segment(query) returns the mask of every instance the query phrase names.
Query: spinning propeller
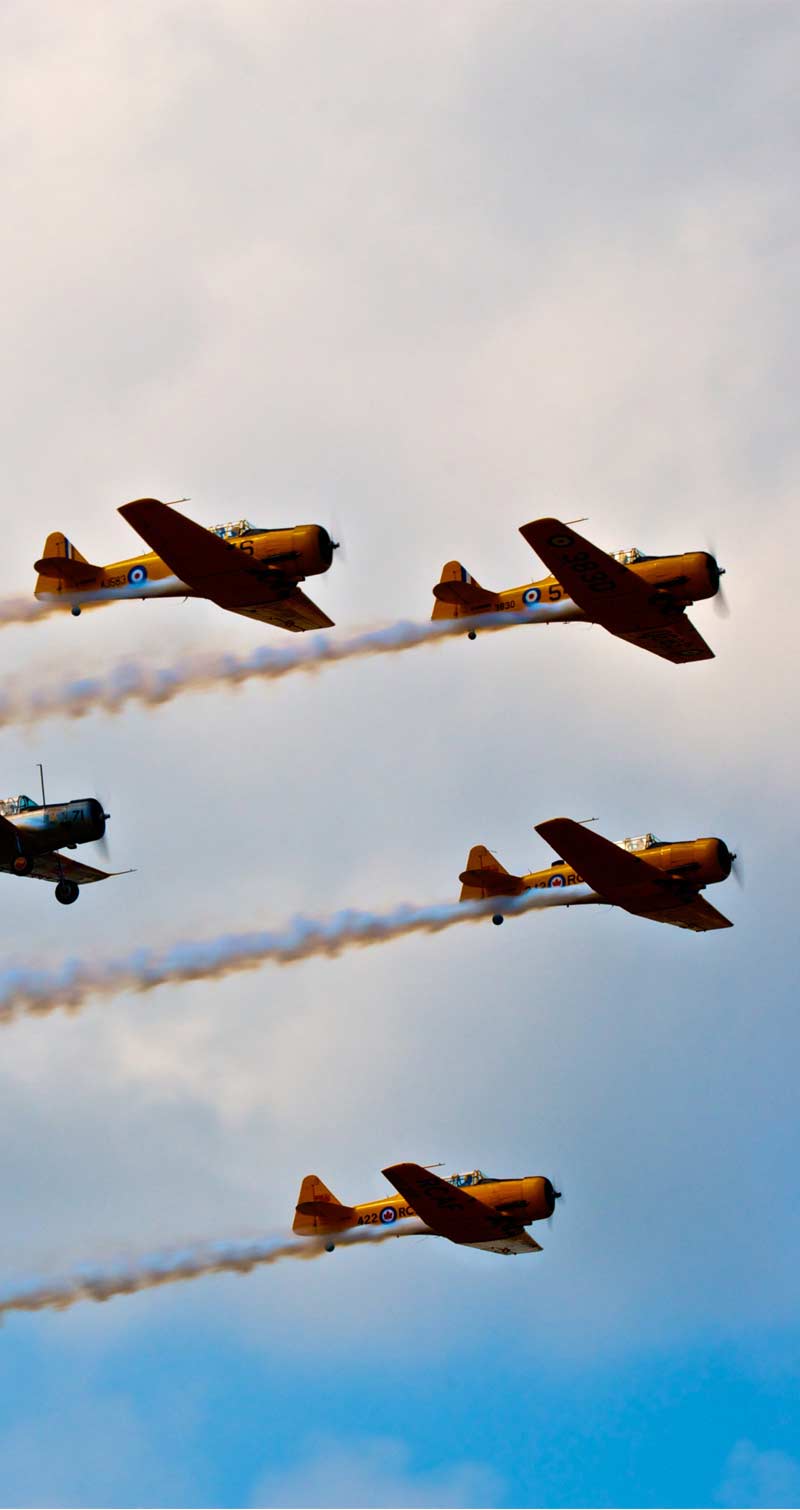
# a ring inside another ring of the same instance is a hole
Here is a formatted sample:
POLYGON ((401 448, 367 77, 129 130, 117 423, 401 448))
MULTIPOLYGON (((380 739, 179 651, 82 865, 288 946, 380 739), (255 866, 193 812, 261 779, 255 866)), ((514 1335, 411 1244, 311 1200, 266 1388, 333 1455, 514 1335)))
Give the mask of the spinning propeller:
MULTIPOLYGON (((107 830, 104 829, 102 836, 95 841, 103 856, 106 862, 110 864, 110 855, 107 830)), ((97 799, 101 806, 104 815, 104 819, 108 821, 111 815, 107 808, 106 800, 98 794, 97 799)))
POLYGON ((721 579, 726 573, 726 569, 719 566, 717 552, 710 544, 707 548, 709 554, 713 560, 716 568, 718 582, 717 591, 714 598, 714 606, 717 616, 721 618, 728 618, 730 614, 730 606, 722 586, 721 579))

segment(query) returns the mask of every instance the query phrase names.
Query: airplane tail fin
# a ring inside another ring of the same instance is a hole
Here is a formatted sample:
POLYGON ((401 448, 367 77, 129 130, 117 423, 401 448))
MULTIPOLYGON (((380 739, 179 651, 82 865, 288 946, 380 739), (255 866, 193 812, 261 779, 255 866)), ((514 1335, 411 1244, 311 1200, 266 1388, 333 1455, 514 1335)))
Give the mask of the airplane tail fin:
POLYGON ((510 875, 496 858, 484 845, 472 846, 469 854, 466 868, 460 875, 462 886, 460 901, 480 900, 491 896, 514 896, 522 894, 526 888, 521 877, 510 875))
POLYGON ((88 562, 67 537, 62 532, 53 532, 47 536, 42 557, 33 564, 38 574, 35 590, 36 597, 41 593, 50 594, 69 588, 90 586, 102 571, 101 567, 88 562))
POLYGON ((458 561, 450 561, 443 567, 440 581, 432 588, 435 600, 432 616, 433 620, 467 616, 491 611, 497 607, 499 601, 497 595, 482 587, 458 561))
POLYGON ((342 1205, 318 1176, 312 1174, 305 1177, 301 1184, 292 1230, 303 1237, 334 1230, 339 1230, 352 1224, 355 1215, 354 1208, 342 1205))

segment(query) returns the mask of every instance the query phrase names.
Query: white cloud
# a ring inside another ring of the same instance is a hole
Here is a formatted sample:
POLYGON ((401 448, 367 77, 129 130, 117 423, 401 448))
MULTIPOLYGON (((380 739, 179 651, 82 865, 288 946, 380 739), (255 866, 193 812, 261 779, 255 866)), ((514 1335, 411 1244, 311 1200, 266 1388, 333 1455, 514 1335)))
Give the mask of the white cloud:
POLYGON ((385 1507, 481 1507, 502 1504, 503 1483, 489 1466, 469 1459, 461 1462, 448 1460, 446 1466, 430 1469, 415 1468, 406 1444, 391 1438, 362 1438, 341 1443, 334 1439, 309 1440, 298 1462, 287 1469, 265 1469, 250 1497, 252 1506, 385 1507))
MULTIPOLYGON (((108 792, 114 861, 140 870, 61 910, 38 888, 1 877, 6 952, 45 959, 279 921, 292 912, 451 894, 470 842, 489 842, 512 867, 543 855, 530 825, 553 812, 600 813, 604 831, 722 832, 747 850, 749 892, 714 895, 738 926, 728 938, 698 940, 611 914, 551 917, 93 1007, 77 1019, 24 1024, 3 1036, 0 1180, 6 1207, 0 1258, 17 1270, 149 1241, 288 1224, 301 1175, 315 1166, 345 1199, 380 1193, 385 1160, 407 1156, 558 1175, 569 1195, 531 1268, 427 1243, 124 1303, 98 1314, 135 1318, 185 1306, 213 1327, 217 1294, 251 1337, 290 1344, 292 1310, 346 1335, 384 1305, 387 1273, 446 1349, 457 1347, 441 1303, 459 1287, 487 1286, 486 1326, 499 1325, 522 1284, 535 1299, 519 1314, 557 1349, 595 1350, 690 1332, 702 1317, 732 1330, 789 1314, 794 1294, 788 1122, 797 1115, 790 1069, 797 1030, 781 948, 794 925, 790 888, 796 740, 794 563, 797 553, 796 341, 785 314, 797 298, 795 164, 787 73, 795 22, 784 8, 704 6, 669 6, 654 23, 635 5, 595 5, 592 24, 547 7, 404 7, 315 4, 262 6, 75 7, 17 6, 6 99, 8 375, 3 395, 5 488, 14 519, 0 563, 2 592, 18 592, 49 528, 66 527, 86 554, 114 556, 136 548, 113 506, 136 493, 189 494, 198 519, 251 513, 267 524, 340 513, 350 553, 319 589, 340 624, 396 614, 425 616, 441 562, 455 553, 492 586, 536 573, 516 526, 543 511, 585 512, 599 541, 671 550, 717 538, 735 614, 726 625, 696 611, 719 656, 709 667, 670 668, 578 626, 499 637, 232 696, 198 697, 161 712, 5 733, 4 781, 23 790, 42 758, 53 790, 108 792), (731 1193, 731 1168, 780 1246, 751 1231, 731 1193)), ((254 628, 200 604, 146 604, 4 636, 7 659, 27 680, 99 667, 134 646, 169 660, 190 644, 250 647, 254 628)), ((89 1324, 77 1313, 52 1324, 73 1339, 89 1324)))
POLYGON ((743 1439, 735 1444, 727 1460, 724 1476, 714 1499, 722 1506, 741 1507, 795 1507, 800 1501, 800 1461, 781 1450, 760 1450, 749 1440, 743 1439))

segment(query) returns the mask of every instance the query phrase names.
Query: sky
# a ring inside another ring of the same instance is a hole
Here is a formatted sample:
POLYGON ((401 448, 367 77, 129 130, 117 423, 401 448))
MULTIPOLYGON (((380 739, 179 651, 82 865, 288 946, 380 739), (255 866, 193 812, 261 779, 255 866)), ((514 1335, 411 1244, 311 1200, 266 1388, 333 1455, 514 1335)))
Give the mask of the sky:
MULTIPOLYGON (((533 825, 555 815, 596 816, 605 835, 722 836, 743 858, 746 883, 711 893, 735 928, 698 936, 602 908, 571 909, 115 999, 3 1029, 0 1075, 1 1283, 175 1243, 287 1232, 302 1177, 313 1170, 346 1202, 381 1198, 383 1166, 403 1160, 553 1177, 565 1194, 535 1256, 516 1263, 424 1238, 5 1321, 0 1334, 0 1505, 793 1506, 800 1497, 795 929, 796 715, 793 570, 800 541, 796 423, 798 8, 781 0, 597 0, 592 4, 465 0, 457 6, 339 0, 156 0, 67 6, 12 2, 4 11, 0 129, 4 190, 2 424, 6 527, 0 596, 29 592, 46 534, 62 528, 89 560, 114 561, 137 547, 116 506, 139 495, 179 498, 200 522, 325 523, 347 547, 310 592, 343 631, 428 614, 442 563, 455 556, 493 589, 544 574, 517 529, 542 514, 574 519, 602 546, 668 553, 713 546, 725 568, 730 619, 702 603, 691 614, 717 659, 676 668, 585 625, 524 628, 143 708, 2 730, 4 790, 35 794, 42 760, 51 797, 100 793, 109 808, 113 865, 136 870, 60 909, 44 887, 3 881, 4 964, 89 959, 351 908, 448 901, 472 843, 486 843, 515 874, 548 862, 533 825)), ((192 650, 246 652, 282 635, 198 602, 144 602, 2 630, 3 683, 29 686, 107 669, 125 654, 165 664, 192 650)))

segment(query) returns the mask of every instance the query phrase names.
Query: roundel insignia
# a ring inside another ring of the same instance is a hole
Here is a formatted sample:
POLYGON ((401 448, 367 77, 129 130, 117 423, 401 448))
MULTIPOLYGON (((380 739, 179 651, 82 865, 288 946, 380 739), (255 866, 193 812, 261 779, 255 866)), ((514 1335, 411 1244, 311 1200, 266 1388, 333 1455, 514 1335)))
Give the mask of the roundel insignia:
POLYGON ((563 875, 557 874, 551 877, 548 883, 549 887, 562 887, 565 885, 563 875))
POLYGON ((146 567, 142 565, 138 565, 131 568, 128 573, 128 582, 132 585, 140 585, 146 581, 148 575, 146 567))
POLYGON ((566 548, 573 544, 573 536, 564 533, 551 536, 548 543, 553 546, 559 548, 566 548))
POLYGON ((392 1224, 397 1218, 397 1213, 394 1207, 387 1206, 382 1209, 380 1213, 380 1220, 382 1224, 392 1224))
POLYGON ((523 595, 523 601, 526 606, 533 606, 539 602, 541 597, 541 593, 539 589, 535 587, 531 587, 526 590, 523 595))

